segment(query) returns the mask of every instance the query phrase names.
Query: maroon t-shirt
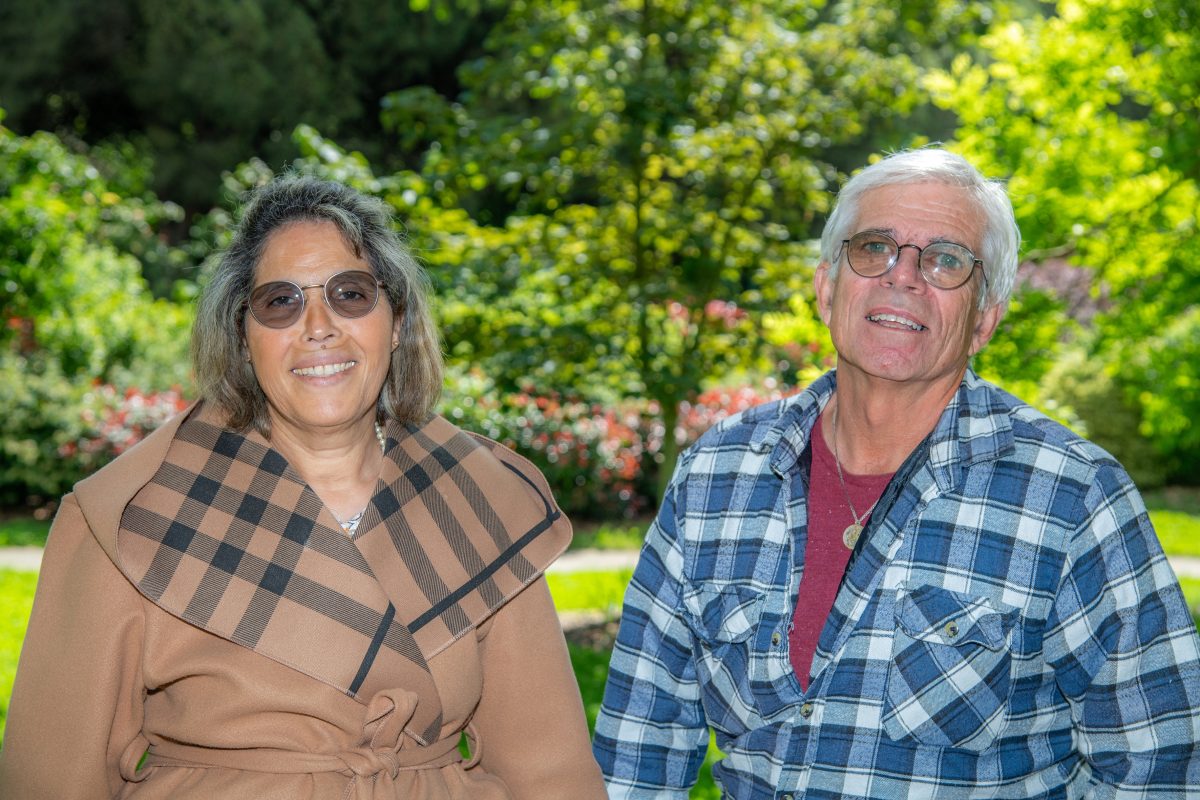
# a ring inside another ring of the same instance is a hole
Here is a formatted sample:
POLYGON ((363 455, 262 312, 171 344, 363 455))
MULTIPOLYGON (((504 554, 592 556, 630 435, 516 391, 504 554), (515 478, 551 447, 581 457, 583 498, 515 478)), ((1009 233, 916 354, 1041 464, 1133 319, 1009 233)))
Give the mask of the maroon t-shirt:
MULTIPOLYGON (((812 453, 808 500, 808 521, 803 574, 789 638, 790 661, 803 689, 807 691, 809 672, 820 635, 831 610, 851 553, 842 540, 843 530, 855 520, 841 486, 833 453, 822 435, 822 414, 812 431, 812 453)), ((854 509, 861 515, 878 500, 893 474, 871 475, 855 475, 843 469, 843 475, 854 509)), ((862 519, 864 527, 869 517, 862 519)))

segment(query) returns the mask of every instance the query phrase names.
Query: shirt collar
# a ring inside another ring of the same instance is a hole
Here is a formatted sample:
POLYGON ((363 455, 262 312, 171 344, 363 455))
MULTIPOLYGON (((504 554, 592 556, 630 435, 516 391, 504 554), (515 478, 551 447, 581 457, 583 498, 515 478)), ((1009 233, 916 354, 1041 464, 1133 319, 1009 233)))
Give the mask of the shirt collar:
MULTIPOLYGON (((1014 448, 1011 422, 997 388, 968 369, 958 390, 947 405, 934 427, 930 440, 929 463, 940 489, 947 490, 958 483, 967 467, 978 462, 996 459, 1014 448)), ((823 375, 802 392, 789 400, 773 424, 758 427, 751 436, 750 447, 758 453, 771 453, 770 468, 781 476, 794 467, 805 448, 817 419, 836 389, 836 369, 823 375)))

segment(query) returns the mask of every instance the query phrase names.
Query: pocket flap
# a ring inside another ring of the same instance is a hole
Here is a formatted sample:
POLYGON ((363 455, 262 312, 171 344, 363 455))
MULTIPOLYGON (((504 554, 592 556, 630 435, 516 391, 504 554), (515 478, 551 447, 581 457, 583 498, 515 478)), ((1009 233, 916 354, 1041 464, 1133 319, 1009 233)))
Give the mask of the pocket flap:
POLYGON ((974 597, 931 586, 924 586, 899 594, 895 614, 896 625, 912 638, 952 645, 975 643, 994 650, 1005 647, 1015 616, 1015 610, 1001 611, 987 598, 974 597))
POLYGON ((736 642, 747 638, 760 621, 765 598, 765 592, 746 586, 728 586, 721 588, 704 587, 689 590, 684 594, 683 601, 686 620, 699 636, 708 641, 736 642))

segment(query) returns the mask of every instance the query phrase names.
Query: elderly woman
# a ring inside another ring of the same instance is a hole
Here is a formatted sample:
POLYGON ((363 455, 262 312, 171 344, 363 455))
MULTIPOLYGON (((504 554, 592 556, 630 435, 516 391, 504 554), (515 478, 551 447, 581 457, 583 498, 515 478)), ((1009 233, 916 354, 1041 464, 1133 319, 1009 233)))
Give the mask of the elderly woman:
POLYGON ((590 750, 582 705, 542 571, 565 547, 571 532, 540 474, 518 455, 430 414, 441 385, 440 354, 421 271, 394 235, 383 204, 338 184, 285 176, 257 191, 198 308, 192 356, 202 400, 65 497, 49 538, 8 719, 0 771, 0 796, 8 798, 174 798, 473 798, 602 798, 604 789, 590 750))

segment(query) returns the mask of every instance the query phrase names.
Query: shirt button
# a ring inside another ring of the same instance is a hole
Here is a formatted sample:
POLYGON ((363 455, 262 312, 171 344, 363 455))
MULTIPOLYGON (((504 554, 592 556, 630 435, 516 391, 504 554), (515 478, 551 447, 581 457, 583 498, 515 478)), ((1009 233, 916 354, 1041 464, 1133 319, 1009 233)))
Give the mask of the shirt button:
POLYGON ((813 703, 809 702, 805 702, 801 707, 799 711, 802 718, 808 719, 812 715, 814 708, 813 703))
POLYGON ((772 634, 771 638, 771 642, 773 646, 778 646, 782 640, 781 634, 777 631, 772 634))
POLYGON ((948 621, 944 627, 944 632, 946 637, 952 639, 956 637, 959 633, 959 627, 955 621, 948 621))

